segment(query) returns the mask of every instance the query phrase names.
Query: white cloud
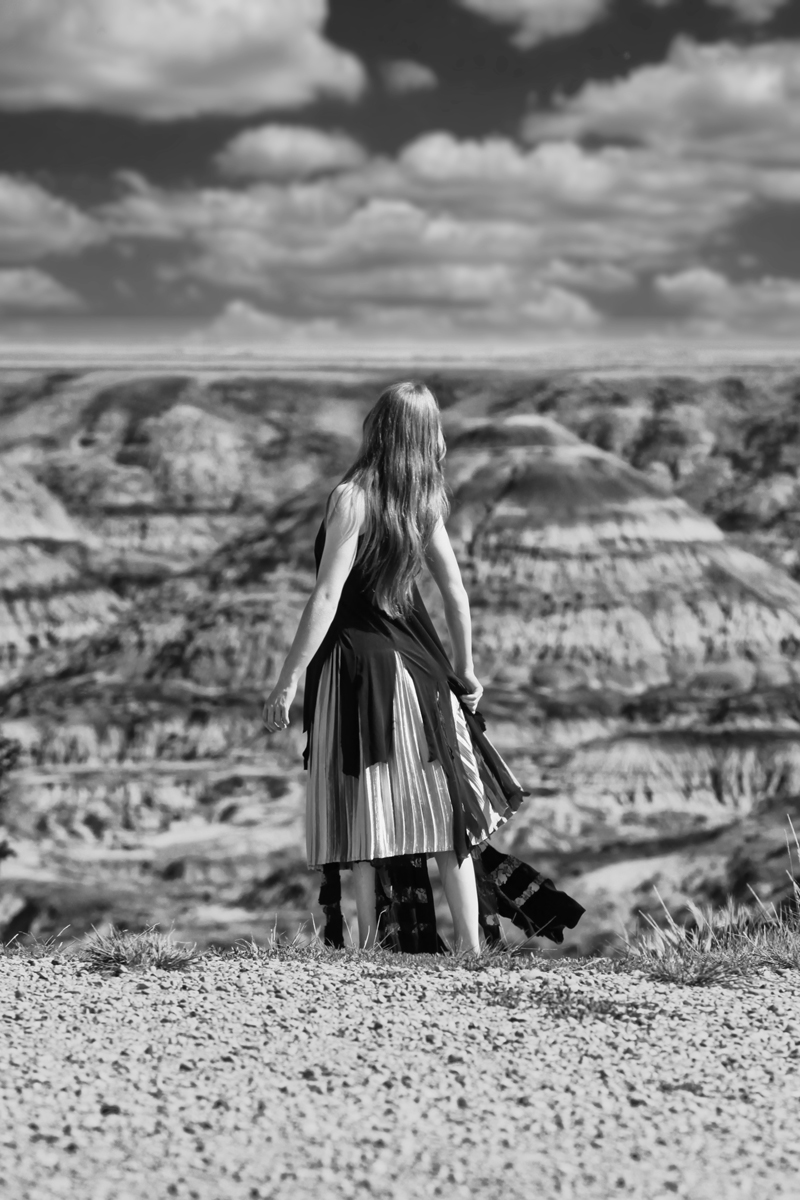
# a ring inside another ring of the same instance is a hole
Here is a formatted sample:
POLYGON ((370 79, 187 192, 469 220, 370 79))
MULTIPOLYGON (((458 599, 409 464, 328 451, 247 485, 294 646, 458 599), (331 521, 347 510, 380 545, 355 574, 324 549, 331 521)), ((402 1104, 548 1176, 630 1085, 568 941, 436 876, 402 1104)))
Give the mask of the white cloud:
MULTIPOLYGON (((162 189, 131 173, 119 178, 125 193, 99 214, 113 234, 175 243, 170 256, 171 281, 178 287, 188 281, 259 304, 285 321, 340 320, 348 329, 372 327, 457 330, 606 329, 616 318, 603 314, 631 310, 626 292, 640 304, 642 280, 678 278, 689 265, 702 261, 710 244, 718 251, 736 222, 766 196, 789 203, 800 187, 800 169, 787 165, 765 165, 718 154, 685 153, 680 141, 586 146, 565 138, 523 146, 507 138, 461 139, 442 131, 421 135, 391 158, 378 156, 316 178, 256 181, 239 188, 162 189)), ((706 312, 688 306, 688 321, 711 320, 706 312)), ((655 290, 665 301, 667 292, 660 283, 655 290)))
POLYGON ((294 320, 264 311, 241 299, 234 299, 227 304, 219 315, 189 340, 196 342, 233 345, 272 346, 286 341, 311 340, 334 338, 340 331, 339 322, 333 319, 309 320, 294 320))
POLYGON ((0 174, 0 260, 8 262, 24 262, 51 254, 76 253, 105 236, 99 225, 67 202, 49 193, 32 181, 0 174))
POLYGON ((291 318, 346 316, 348 320, 367 303, 378 309, 429 312, 438 304, 466 323, 479 317, 486 323, 551 320, 585 328, 601 319, 589 297, 633 288, 640 273, 675 269, 751 203, 751 191, 736 175, 700 162, 680 163, 647 148, 606 147, 592 152, 570 142, 547 143, 527 150, 502 137, 464 142, 442 132, 417 138, 394 159, 377 158, 343 173, 307 181, 261 182, 242 188, 163 190, 130 173, 120 179, 127 192, 101 214, 112 231, 127 238, 168 239, 183 248, 170 267, 174 282, 190 279, 251 298, 291 318))
POLYGON ((597 262, 571 262, 562 258, 555 258, 546 264, 540 273, 540 277, 549 283, 553 283, 603 292, 615 292, 627 290, 636 284, 636 276, 634 272, 615 263, 597 262))
POLYGON ((48 107, 88 108, 152 119, 173 119, 207 113, 251 113, 270 108, 303 105, 323 93, 353 98, 363 90, 365 75, 359 60, 328 42, 322 32, 327 13, 327 0, 124 0, 25 0, 25 4, 4 4, 0 10, 0 106, 20 110, 48 107))
POLYGON ((683 159, 646 147, 607 146, 591 151, 569 140, 543 142, 527 152, 507 139, 459 140, 443 132, 422 136, 401 152, 398 164, 406 179, 388 184, 418 203, 446 205, 452 213, 512 218, 538 230, 551 255, 629 263, 639 268, 660 263, 675 253, 692 250, 746 209, 752 200, 755 183, 739 169, 729 169, 727 164, 683 159))
MULTIPOLYGON (((487 326, 595 327, 602 319, 592 304, 569 286, 567 261, 553 265, 557 237, 542 245, 535 204, 522 204, 514 219, 495 219, 482 177, 472 210, 460 216, 443 210, 441 194, 429 190, 429 207, 422 201, 419 176, 410 176, 401 164, 382 161, 349 174, 308 183, 260 184, 238 191, 223 188, 173 193, 152 187, 138 177, 126 177, 130 194, 104 213, 114 229, 127 235, 175 240, 187 247, 183 262, 170 268, 173 274, 255 297, 284 320, 343 319, 351 325, 378 322, 379 313, 402 315, 406 325, 415 311, 421 325, 442 313, 461 325, 480 322, 487 326), (416 193, 416 199, 403 197, 404 190, 416 193)), ((601 286, 619 284, 623 269, 611 265, 601 286)), ((557 190, 543 204, 559 209, 562 194, 557 190)), ((571 227, 562 237, 562 252, 575 240, 571 227)), ((460 174, 454 180, 463 199, 460 174)), ((609 246, 608 232, 603 230, 603 246, 609 246)), ((604 272, 594 268, 595 283, 604 272)), ((581 268, 584 280, 592 265, 581 268)), ((575 267, 576 284, 582 273, 575 267)))
POLYGON ((609 7, 610 0, 458 0, 461 6, 494 21, 514 26, 514 43, 523 49, 552 38, 579 33, 601 19, 609 7))
POLYGON ((582 328, 587 329, 599 326, 602 322, 602 318, 595 308, 584 298, 563 288, 555 287, 541 287, 534 290, 534 294, 524 300, 522 307, 522 313, 533 325, 551 327, 582 328))
POLYGON ((570 141, 546 143, 529 152, 522 151, 515 143, 501 137, 491 137, 484 140, 459 140, 447 132, 424 134, 404 149, 399 158, 399 165, 413 176, 431 183, 464 184, 481 184, 491 189, 507 182, 534 188, 577 204, 596 201, 612 189, 616 173, 607 155, 587 153, 570 141))
POLYGON ((765 276, 759 279, 733 282, 723 274, 705 267, 695 267, 669 275, 658 275, 654 281, 655 291, 673 306, 690 316, 701 318, 703 329, 725 331, 757 331, 769 334, 800 334, 800 279, 765 276))
POLYGON ((775 165, 800 163, 800 43, 787 41, 740 46, 725 42, 701 46, 682 36, 675 39, 665 62, 641 67, 622 79, 586 83, 574 96, 557 100, 555 113, 533 113, 524 122, 523 133, 528 139, 577 138, 590 134, 629 140, 686 156, 775 165))
POLYGON ((385 87, 391 92, 404 93, 435 88, 438 84, 438 79, 435 73, 428 67, 418 62, 411 60, 396 60, 385 63, 381 69, 381 76, 385 87))
POLYGON ((0 268, 0 307, 4 312, 21 313, 45 311, 54 312, 73 312, 84 308, 83 302, 78 295, 38 268, 27 267, 23 268, 0 268))
POLYGON ((320 174, 355 168, 366 161, 366 151, 354 140, 342 132, 329 132, 310 127, 270 124, 241 132, 226 145, 216 158, 217 165, 224 174, 270 179, 298 179, 320 174))

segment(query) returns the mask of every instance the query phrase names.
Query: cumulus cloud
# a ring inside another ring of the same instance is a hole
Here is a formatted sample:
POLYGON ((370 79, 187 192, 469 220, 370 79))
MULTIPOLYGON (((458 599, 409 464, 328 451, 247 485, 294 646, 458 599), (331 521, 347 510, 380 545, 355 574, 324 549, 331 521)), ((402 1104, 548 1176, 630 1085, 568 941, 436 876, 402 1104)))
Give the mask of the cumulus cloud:
POLYGON ((549 39, 579 33, 601 19, 609 8, 610 0, 458 0, 461 6, 494 21, 511 25, 514 29, 513 42, 521 48, 527 48, 549 39))
POLYGON ((25 262, 51 254, 77 253, 105 236, 99 224, 65 201, 53 195, 31 181, 6 175, 0 175, 0 259, 7 262, 25 262))
POLYGON ((435 88, 438 84, 438 79, 434 71, 421 63, 411 60, 395 60, 383 64, 381 71, 381 77, 387 90, 397 93, 404 93, 435 88))
POLYGON ((676 38, 664 63, 640 67, 624 78, 604 82, 590 81, 571 97, 557 100, 555 113, 532 113, 523 124, 523 135, 530 140, 584 137, 591 134, 648 145, 683 155, 762 164, 795 164, 800 162, 800 43, 784 41, 742 46, 724 42, 702 46, 683 36, 676 38))
POLYGON ((709 177, 702 163, 678 168, 651 152, 612 147, 593 153, 569 143, 544 145, 527 152, 502 139, 462 143, 448 135, 428 135, 409 146, 394 160, 377 160, 341 176, 287 184, 259 183, 240 190, 224 188, 172 191, 154 187, 135 176, 125 176, 126 195, 103 212, 110 229, 123 236, 180 241, 196 249, 185 269, 208 280, 222 280, 233 287, 273 288, 280 271, 337 272, 357 264, 508 263, 537 273, 555 257, 587 267, 604 263, 625 271, 671 266, 678 252, 690 252, 749 202, 749 192, 736 181, 709 177))
POLYGON ((647 147, 606 146, 592 151, 568 140, 544 142, 527 151, 507 139, 460 140, 446 133, 426 134, 401 151, 398 162, 405 176, 405 193, 419 201, 444 203, 454 212, 493 212, 495 217, 509 216, 539 230, 552 254, 619 262, 625 257, 642 268, 679 251, 689 251, 744 210, 752 198, 752 182, 724 164, 681 160, 647 147))
POLYGON ((298 320, 262 310, 238 297, 228 302, 218 316, 209 323, 191 340, 205 343, 256 346, 272 346, 288 341, 326 340, 335 337, 340 331, 340 323, 334 319, 298 320))
POLYGON ((190 117, 205 113, 250 113, 269 108, 303 105, 323 93, 352 98, 362 91, 366 75, 357 58, 326 41, 323 32, 328 0, 239 0, 234 4, 211 0, 64 0, 25 0, 25 4, 7 4, 0 7, 0 107, 21 110, 51 107, 100 110, 158 120, 190 117))
POLYGON ((673 306, 688 316, 701 317, 703 329, 725 331, 757 331, 768 334, 796 334, 800 321, 800 280, 768 276, 736 283, 720 272, 704 267, 694 267, 676 273, 659 275, 654 280, 655 291, 673 306))
MULTIPOLYGON (((701 261, 710 242, 719 247, 730 229, 765 196, 789 202, 800 189, 800 169, 789 164, 766 164, 689 150, 679 140, 635 139, 590 146, 563 136, 525 146, 504 137, 466 139, 436 130, 416 138, 393 156, 361 157, 344 168, 303 176, 305 163, 286 164, 275 141, 243 143, 253 171, 266 143, 272 173, 237 187, 163 189, 130 172, 120 177, 122 195, 98 214, 113 236, 169 242, 172 281, 239 296, 290 322, 341 320, 348 329, 397 325, 432 330, 602 329, 615 318, 603 316, 630 308, 626 294, 640 296, 647 279, 680 277, 687 265, 701 261)), ((688 305, 687 320, 710 320, 706 312, 688 305)), ((243 152, 236 138, 223 153, 243 152)), ((667 302, 662 282, 654 292, 667 302)))
POLYGON ((636 285, 636 274, 631 270, 616 263, 600 262, 576 262, 555 257, 544 265, 540 277, 547 282, 565 285, 574 288, 584 288, 594 291, 614 293, 631 288, 636 285))
POLYGON ((271 179, 297 179, 354 168, 363 164, 367 157, 363 148, 352 138, 342 132, 330 132, 310 127, 269 124, 258 128, 243 131, 231 140, 216 157, 216 164, 223 173, 234 176, 271 179))
POLYGON ((447 311, 462 324, 481 321, 487 326, 550 321, 586 328, 599 322, 604 296, 635 287, 642 276, 673 270, 701 252, 706 240, 749 208, 753 188, 740 171, 700 159, 681 162, 648 147, 607 146, 592 150, 564 140, 524 148, 505 138, 459 139, 448 133, 430 133, 414 140, 393 158, 373 158, 344 172, 307 179, 261 180, 240 188, 163 189, 131 173, 120 178, 126 192, 101 213, 110 230, 121 237, 173 242, 172 276, 246 296, 292 319, 353 318, 366 306, 389 313, 447 311))
POLYGON ((84 305, 80 297, 43 271, 34 267, 0 269, 0 310, 6 313, 53 312, 73 312, 82 309, 84 305))

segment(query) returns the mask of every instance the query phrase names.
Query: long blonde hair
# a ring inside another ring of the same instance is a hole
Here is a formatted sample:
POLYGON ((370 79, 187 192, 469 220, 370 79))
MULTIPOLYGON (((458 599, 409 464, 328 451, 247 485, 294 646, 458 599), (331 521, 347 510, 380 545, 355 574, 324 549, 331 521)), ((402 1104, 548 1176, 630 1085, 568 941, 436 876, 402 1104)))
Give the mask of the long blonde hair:
POLYGON ((438 521, 446 519, 450 508, 442 472, 443 446, 439 406, 434 396, 424 383, 409 380, 387 387, 364 420, 362 446, 358 457, 341 482, 353 482, 362 489, 366 507, 363 539, 357 559, 368 582, 374 588, 376 604, 393 617, 407 615, 412 606, 412 585, 423 567, 425 551, 438 521))

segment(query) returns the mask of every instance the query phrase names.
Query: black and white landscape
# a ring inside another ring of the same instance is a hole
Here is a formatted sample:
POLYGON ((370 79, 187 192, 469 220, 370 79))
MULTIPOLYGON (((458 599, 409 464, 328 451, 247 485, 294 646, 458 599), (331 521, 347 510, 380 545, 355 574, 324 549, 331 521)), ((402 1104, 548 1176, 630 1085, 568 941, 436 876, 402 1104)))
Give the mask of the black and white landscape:
MULTIPOLYGON (((301 707, 281 742, 260 732, 260 700, 282 661, 313 580, 312 544, 325 496, 355 455, 362 417, 396 366, 318 371, 187 367, 170 371, 113 366, 5 369, 0 384, 0 668, 3 858, 0 868, 2 933, 77 934, 111 923, 133 929, 157 922, 202 945, 312 928, 319 877, 304 868, 301 707)), ((800 820, 800 560, 795 542, 800 510, 800 364, 747 361, 691 366, 638 363, 493 369, 422 368, 444 409, 453 510, 449 525, 470 594, 488 732, 532 795, 501 839, 561 882, 589 911, 564 948, 575 954, 610 949, 648 913, 663 919, 659 896, 679 919, 687 902, 788 902, 786 835, 800 820)), ((445 625, 428 584, 424 591, 443 634, 445 625)))

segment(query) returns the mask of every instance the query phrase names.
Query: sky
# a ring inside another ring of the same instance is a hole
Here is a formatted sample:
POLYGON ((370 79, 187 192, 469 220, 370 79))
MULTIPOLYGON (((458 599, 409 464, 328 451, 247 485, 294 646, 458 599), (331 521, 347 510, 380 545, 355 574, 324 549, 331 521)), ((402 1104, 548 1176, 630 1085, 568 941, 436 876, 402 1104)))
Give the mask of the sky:
POLYGON ((534 347, 567 340, 664 339, 679 343, 791 341, 800 330, 800 0, 136 0, 0 0, 0 347, 26 341, 171 340, 192 347, 244 345, 271 348, 392 344, 534 347))

